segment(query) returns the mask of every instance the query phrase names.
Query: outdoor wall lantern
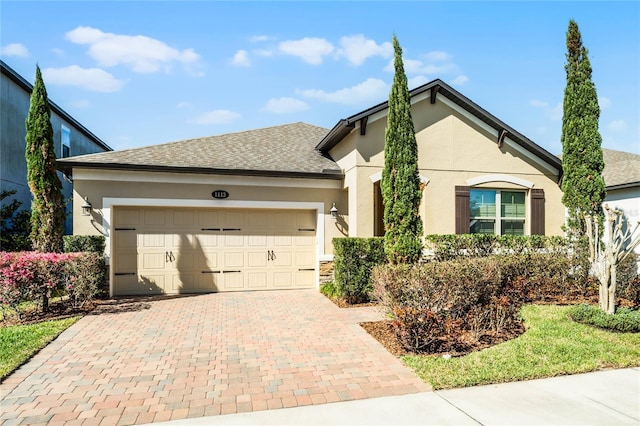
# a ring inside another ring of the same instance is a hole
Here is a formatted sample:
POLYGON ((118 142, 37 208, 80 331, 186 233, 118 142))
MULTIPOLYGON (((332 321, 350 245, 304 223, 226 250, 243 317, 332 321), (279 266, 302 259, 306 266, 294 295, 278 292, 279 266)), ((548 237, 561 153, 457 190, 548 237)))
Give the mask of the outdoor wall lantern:
POLYGON ((89 216, 91 213, 92 208, 92 204, 88 201, 88 197, 84 197, 84 202, 82 206, 81 205, 82 213, 85 216, 89 216))
POLYGON ((330 210, 330 214, 332 218, 332 219, 337 220, 338 214, 338 210, 336 207, 335 202, 334 202, 331 209, 330 210))

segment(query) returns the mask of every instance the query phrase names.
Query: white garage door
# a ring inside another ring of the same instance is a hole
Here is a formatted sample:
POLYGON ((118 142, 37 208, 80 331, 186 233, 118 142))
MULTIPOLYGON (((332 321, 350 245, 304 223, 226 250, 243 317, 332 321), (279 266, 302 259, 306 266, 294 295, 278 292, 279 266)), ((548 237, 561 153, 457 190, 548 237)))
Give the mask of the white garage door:
POLYGON ((167 294, 300 288, 313 288, 316 277, 316 217, 314 211, 163 208, 122 207, 114 210, 113 241, 114 295, 152 294, 163 293, 167 294))

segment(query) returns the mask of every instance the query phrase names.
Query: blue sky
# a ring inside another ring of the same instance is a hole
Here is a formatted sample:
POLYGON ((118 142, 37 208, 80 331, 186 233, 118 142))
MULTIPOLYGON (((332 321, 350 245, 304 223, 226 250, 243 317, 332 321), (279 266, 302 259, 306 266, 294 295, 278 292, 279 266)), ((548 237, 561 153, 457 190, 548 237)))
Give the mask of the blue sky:
POLYGON ((439 2, 435 1, 389 2, 306 2, 182 1, 40 2, 3 0, 0 6, 0 46, 2 59, 32 83, 37 62, 40 66, 50 98, 116 150, 301 121, 330 128, 338 121, 387 99, 393 77, 391 39, 395 32, 402 47, 410 89, 436 78, 444 80, 473 101, 553 153, 559 154, 564 83, 565 39, 569 18, 577 21, 594 70, 593 77, 601 104, 600 128, 604 147, 640 153, 640 1, 614 2, 439 2))

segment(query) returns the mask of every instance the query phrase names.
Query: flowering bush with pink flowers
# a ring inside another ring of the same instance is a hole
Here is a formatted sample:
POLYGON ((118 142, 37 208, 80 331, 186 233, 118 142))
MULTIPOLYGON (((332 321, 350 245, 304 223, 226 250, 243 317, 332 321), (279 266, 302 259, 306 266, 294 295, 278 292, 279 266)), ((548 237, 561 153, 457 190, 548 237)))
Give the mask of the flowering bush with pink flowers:
POLYGON ((51 253, 29 252, 0 252, 0 305, 4 308, 9 308, 20 314, 18 306, 25 301, 37 301, 43 310, 48 310, 48 302, 53 294, 63 296, 64 301, 74 306, 79 306, 94 298, 98 293, 105 277, 105 269, 103 257, 96 253, 51 253))

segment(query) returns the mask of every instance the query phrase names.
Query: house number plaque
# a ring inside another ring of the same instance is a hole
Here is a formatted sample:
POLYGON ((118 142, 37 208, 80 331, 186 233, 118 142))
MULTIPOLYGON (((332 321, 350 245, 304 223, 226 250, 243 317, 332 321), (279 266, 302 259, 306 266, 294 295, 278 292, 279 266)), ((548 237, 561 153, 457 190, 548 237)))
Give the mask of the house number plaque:
POLYGON ((228 192, 224 190, 216 190, 212 192, 212 197, 216 199, 225 199, 229 197, 229 192, 228 192))

